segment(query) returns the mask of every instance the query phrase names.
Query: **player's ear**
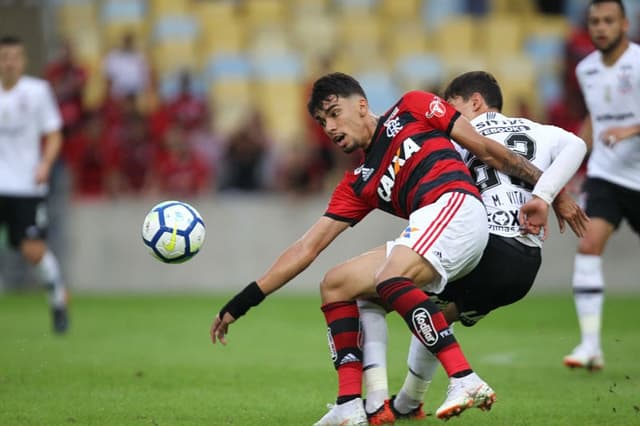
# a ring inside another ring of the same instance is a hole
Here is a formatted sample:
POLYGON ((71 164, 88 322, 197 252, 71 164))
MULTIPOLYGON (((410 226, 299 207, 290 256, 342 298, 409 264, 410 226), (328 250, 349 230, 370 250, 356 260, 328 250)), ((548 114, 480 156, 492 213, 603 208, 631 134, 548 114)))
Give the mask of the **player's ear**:
POLYGON ((477 92, 474 92, 471 96, 471 105, 473 109, 474 112, 476 112, 481 109, 482 109, 484 104, 484 100, 481 94, 477 92))
POLYGON ((622 25, 622 30, 624 34, 628 34, 630 25, 629 19, 628 18, 624 18, 622 25))
POLYGON ((359 103, 359 113, 360 117, 365 117, 367 114, 368 116, 368 103, 366 99, 367 98, 360 98, 359 103))

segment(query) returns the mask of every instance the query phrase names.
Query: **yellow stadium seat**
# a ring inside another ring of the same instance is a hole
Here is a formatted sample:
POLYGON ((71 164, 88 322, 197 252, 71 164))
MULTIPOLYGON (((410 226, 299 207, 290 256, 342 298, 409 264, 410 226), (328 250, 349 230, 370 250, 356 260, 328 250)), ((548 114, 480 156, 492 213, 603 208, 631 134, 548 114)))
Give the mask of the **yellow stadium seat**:
POLYGON ((346 16, 340 16, 338 24, 339 36, 338 45, 347 50, 351 50, 365 54, 369 52, 372 54, 379 51, 382 45, 383 28, 380 19, 376 16, 363 16, 358 19, 357 26, 353 22, 353 18, 346 16))
POLYGON ((309 15, 322 14, 326 13, 329 7, 330 0, 292 0, 290 5, 292 13, 297 16, 303 15, 309 15))
POLYGON ((271 27, 264 27, 260 30, 254 33, 248 43, 247 47, 247 51, 252 57, 259 58, 270 56, 285 54, 291 51, 292 49, 290 38, 283 28, 275 26, 271 27))
POLYGON ((199 1, 193 5, 193 12, 194 16, 199 22, 202 31, 206 31, 208 28, 217 26, 226 22, 234 21, 238 17, 237 8, 235 3, 226 1, 199 1))
POLYGON ((107 50, 121 44, 122 39, 125 34, 132 33, 135 37, 137 46, 145 46, 148 39, 148 33, 149 31, 147 23, 141 21, 139 22, 114 22, 102 25, 103 41, 103 45, 107 50))
POLYGON ((505 55, 512 55, 522 50, 523 34, 523 29, 521 20, 514 16, 502 15, 490 15, 479 22, 479 29, 476 40, 476 48, 491 57, 505 55))
POLYGON ((395 23, 387 23, 383 40, 383 47, 387 57, 394 63, 397 59, 405 56, 426 53, 428 50, 428 36, 425 29, 420 20, 411 20, 407 21, 402 21, 395 23))
POLYGON ((84 30, 90 29, 94 29, 98 27, 98 15, 96 6, 94 2, 85 2, 81 3, 71 2, 62 2, 56 9, 56 17, 58 33, 65 38, 76 36, 84 30))
POLYGON ((421 0, 380 0, 379 9, 379 13, 384 19, 393 20, 411 20, 420 17, 421 0))
POLYGON ((517 115, 519 111, 519 106, 521 102, 525 102, 532 110, 536 115, 541 112, 540 98, 538 94, 535 65, 528 56, 521 54, 516 54, 494 59, 490 68, 491 72, 494 74, 502 89, 504 100, 504 105, 503 109, 506 115, 517 115))
POLYGON ((289 81, 265 81, 257 82, 255 86, 255 99, 256 105, 263 115, 267 126, 271 134, 276 142, 286 143, 301 134, 304 121, 305 107, 305 93, 303 84, 295 80, 289 81))
POLYGON ((516 1, 510 0, 491 0, 491 5, 490 9, 492 14, 503 14, 520 16, 531 15, 536 12, 536 6, 534 0, 520 0, 516 1))
POLYGON ((339 16, 348 16, 352 18, 355 16, 360 17, 377 14, 377 0, 333 0, 333 6, 335 7, 336 11, 339 16))
POLYGON ((98 26, 85 29, 83 32, 70 35, 64 38, 70 42, 76 59, 82 63, 93 64, 100 61, 103 54, 101 39, 98 26))
POLYGON ((238 19, 234 19, 217 25, 212 25, 208 26, 201 32, 199 40, 200 52, 203 57, 207 57, 213 54, 220 53, 237 53, 246 47, 246 35, 238 19))
POLYGON ((89 110, 94 110, 100 107, 103 103, 107 89, 107 83, 102 70, 102 64, 100 60, 94 63, 83 63, 87 72, 87 76, 88 76, 85 88, 83 94, 83 105, 89 110))
POLYGON ((569 20, 562 16, 537 15, 529 19, 525 20, 524 24, 525 30, 527 35, 539 35, 548 37, 567 38, 571 30, 571 24, 569 20))
POLYGON ((190 13, 191 9, 191 0, 148 0, 148 6, 152 16, 154 17, 162 15, 185 14, 190 13))
POLYGON ((209 86, 208 95, 208 101, 212 111, 214 130, 224 136, 228 136, 241 125, 251 109, 254 102, 252 95, 253 90, 250 80, 245 78, 233 78, 217 80, 209 86))
POLYGON ((153 63, 157 72, 162 73, 173 72, 183 68, 196 69, 201 65, 198 61, 197 51, 196 47, 195 40, 183 39, 176 39, 174 40, 166 40, 160 43, 156 43, 151 51, 153 63))
POLYGON ((281 25, 285 23, 287 19, 287 13, 286 2, 279 0, 246 0, 241 3, 240 11, 243 17, 244 17, 249 28, 259 27, 264 25, 281 24, 281 25))
POLYGON ((303 14, 297 17, 292 23, 291 28, 291 42, 304 56, 322 56, 330 54, 336 46, 336 41, 337 37, 336 32, 337 23, 332 17, 326 14, 309 15, 303 14))
POLYGON ((481 70, 492 72, 492 70, 487 66, 489 65, 486 57, 480 53, 476 53, 460 55, 450 51, 449 54, 441 56, 442 62, 444 69, 444 80, 445 84, 458 75, 465 72, 481 70))
POLYGON ((476 22, 472 17, 459 15, 451 17, 444 22, 435 30, 432 36, 433 40, 433 46, 436 52, 444 57, 453 53, 457 55, 469 55, 473 53, 475 48, 475 41, 478 31, 476 22))

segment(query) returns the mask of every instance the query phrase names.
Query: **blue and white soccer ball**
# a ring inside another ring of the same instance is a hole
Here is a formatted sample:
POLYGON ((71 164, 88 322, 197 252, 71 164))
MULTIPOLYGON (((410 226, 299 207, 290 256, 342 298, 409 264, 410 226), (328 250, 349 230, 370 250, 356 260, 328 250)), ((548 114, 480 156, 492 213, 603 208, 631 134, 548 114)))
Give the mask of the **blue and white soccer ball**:
POLYGON ((142 238, 144 243, 155 258, 166 263, 182 263, 194 257, 199 251, 204 242, 206 233, 204 221, 199 213, 192 205, 179 201, 164 201, 154 206, 146 216, 142 228, 142 238))

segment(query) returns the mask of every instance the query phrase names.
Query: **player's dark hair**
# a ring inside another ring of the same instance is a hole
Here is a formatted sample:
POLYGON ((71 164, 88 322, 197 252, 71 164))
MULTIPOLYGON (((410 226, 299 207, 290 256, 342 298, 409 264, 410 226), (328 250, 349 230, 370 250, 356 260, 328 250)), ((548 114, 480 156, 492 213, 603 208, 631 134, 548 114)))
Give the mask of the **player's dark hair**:
POLYGON ((13 46, 22 45, 22 41, 19 37, 11 35, 5 35, 1 37, 0 38, 0 46, 13 46))
POLYGON ((307 106, 309 114, 313 115, 315 111, 319 110, 323 102, 333 96, 346 97, 357 94, 366 99, 366 95, 360 84, 355 78, 343 73, 337 72, 325 75, 314 82, 307 106))
POLYGON ((502 111, 503 103, 503 96, 499 85, 494 76, 489 73, 482 71, 473 71, 461 74, 452 80, 445 89, 443 97, 447 100, 459 96, 465 101, 469 100, 472 95, 477 92, 482 96, 489 107, 502 111))
POLYGON ((608 3, 613 3, 617 4, 620 8, 623 17, 626 17, 626 12, 624 4, 621 0, 591 0, 589 4, 589 8, 590 7, 597 4, 608 3))

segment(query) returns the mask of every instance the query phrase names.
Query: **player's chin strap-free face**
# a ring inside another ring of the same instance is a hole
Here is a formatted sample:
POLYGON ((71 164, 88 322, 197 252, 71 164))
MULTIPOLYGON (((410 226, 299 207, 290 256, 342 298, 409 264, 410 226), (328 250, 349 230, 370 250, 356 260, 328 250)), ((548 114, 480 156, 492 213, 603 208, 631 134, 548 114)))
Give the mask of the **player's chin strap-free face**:
POLYGON ((225 313, 229 313, 235 319, 237 319, 245 314, 250 308, 258 305, 265 299, 265 295, 255 281, 253 281, 240 292, 233 297, 220 311, 218 315, 221 320, 223 318, 225 313))

